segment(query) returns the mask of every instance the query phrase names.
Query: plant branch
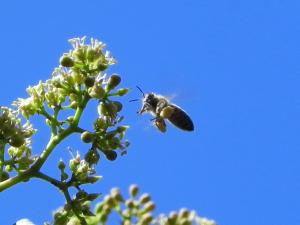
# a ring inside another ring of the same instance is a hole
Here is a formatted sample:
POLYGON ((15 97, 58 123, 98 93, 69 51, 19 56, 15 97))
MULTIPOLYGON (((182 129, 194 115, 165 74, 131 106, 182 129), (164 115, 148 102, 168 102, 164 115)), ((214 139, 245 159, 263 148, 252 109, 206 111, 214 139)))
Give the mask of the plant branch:
MULTIPOLYGON (((82 114, 90 98, 88 94, 86 92, 83 99, 81 103, 77 108, 74 116, 74 120, 67 129, 64 130, 58 134, 51 137, 45 149, 41 154, 40 156, 29 169, 12 178, 9 179, 2 182, 0 182, 0 192, 4 191, 6 189, 32 177, 37 173, 46 161, 51 153, 60 142, 70 135, 75 132, 78 132, 77 128, 82 114)), ((50 116, 52 119, 54 118, 50 116)))

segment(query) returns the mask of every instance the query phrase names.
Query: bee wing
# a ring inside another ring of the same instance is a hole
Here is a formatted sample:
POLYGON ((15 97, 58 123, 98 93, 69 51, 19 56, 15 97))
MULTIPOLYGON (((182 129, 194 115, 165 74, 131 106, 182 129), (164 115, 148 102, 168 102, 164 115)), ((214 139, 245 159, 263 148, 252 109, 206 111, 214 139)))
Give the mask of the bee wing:
POLYGON ((172 114, 168 119, 173 125, 183 130, 188 131, 193 131, 194 129, 194 125, 191 119, 187 113, 182 109, 178 106, 173 104, 171 105, 174 109, 174 110, 172 114))

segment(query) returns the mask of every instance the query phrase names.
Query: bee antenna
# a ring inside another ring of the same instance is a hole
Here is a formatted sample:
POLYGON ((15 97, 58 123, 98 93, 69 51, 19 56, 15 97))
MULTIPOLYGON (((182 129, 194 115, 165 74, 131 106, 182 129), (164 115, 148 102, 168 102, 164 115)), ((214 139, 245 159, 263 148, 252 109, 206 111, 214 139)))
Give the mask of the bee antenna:
POLYGON ((138 86, 136 86, 138 90, 142 93, 144 98, 145 98, 145 95, 141 88, 138 86))
POLYGON ((141 100, 139 99, 133 99, 128 102, 133 102, 141 100))

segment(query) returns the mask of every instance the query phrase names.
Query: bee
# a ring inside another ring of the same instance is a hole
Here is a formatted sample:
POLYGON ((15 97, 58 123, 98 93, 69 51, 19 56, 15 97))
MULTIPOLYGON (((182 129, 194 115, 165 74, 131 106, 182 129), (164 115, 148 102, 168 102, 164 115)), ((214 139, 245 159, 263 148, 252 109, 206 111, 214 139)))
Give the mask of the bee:
POLYGON ((138 90, 143 94, 142 106, 139 112, 137 113, 141 114, 145 113, 149 113, 155 117, 150 120, 154 121, 154 125, 162 132, 166 132, 166 126, 165 119, 166 119, 175 126, 180 129, 186 131, 194 131, 194 126, 193 122, 187 113, 182 109, 178 106, 172 103, 165 97, 161 95, 153 93, 149 93, 145 94, 137 85, 138 90))

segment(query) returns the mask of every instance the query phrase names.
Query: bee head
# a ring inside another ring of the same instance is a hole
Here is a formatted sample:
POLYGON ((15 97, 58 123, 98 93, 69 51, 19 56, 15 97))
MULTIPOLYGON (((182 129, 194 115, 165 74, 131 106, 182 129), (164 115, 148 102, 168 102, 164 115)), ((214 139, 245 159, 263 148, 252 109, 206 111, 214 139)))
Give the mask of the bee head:
POLYGON ((143 102, 153 107, 156 107, 158 101, 154 93, 148 93, 150 94, 146 94, 144 98, 143 102))

